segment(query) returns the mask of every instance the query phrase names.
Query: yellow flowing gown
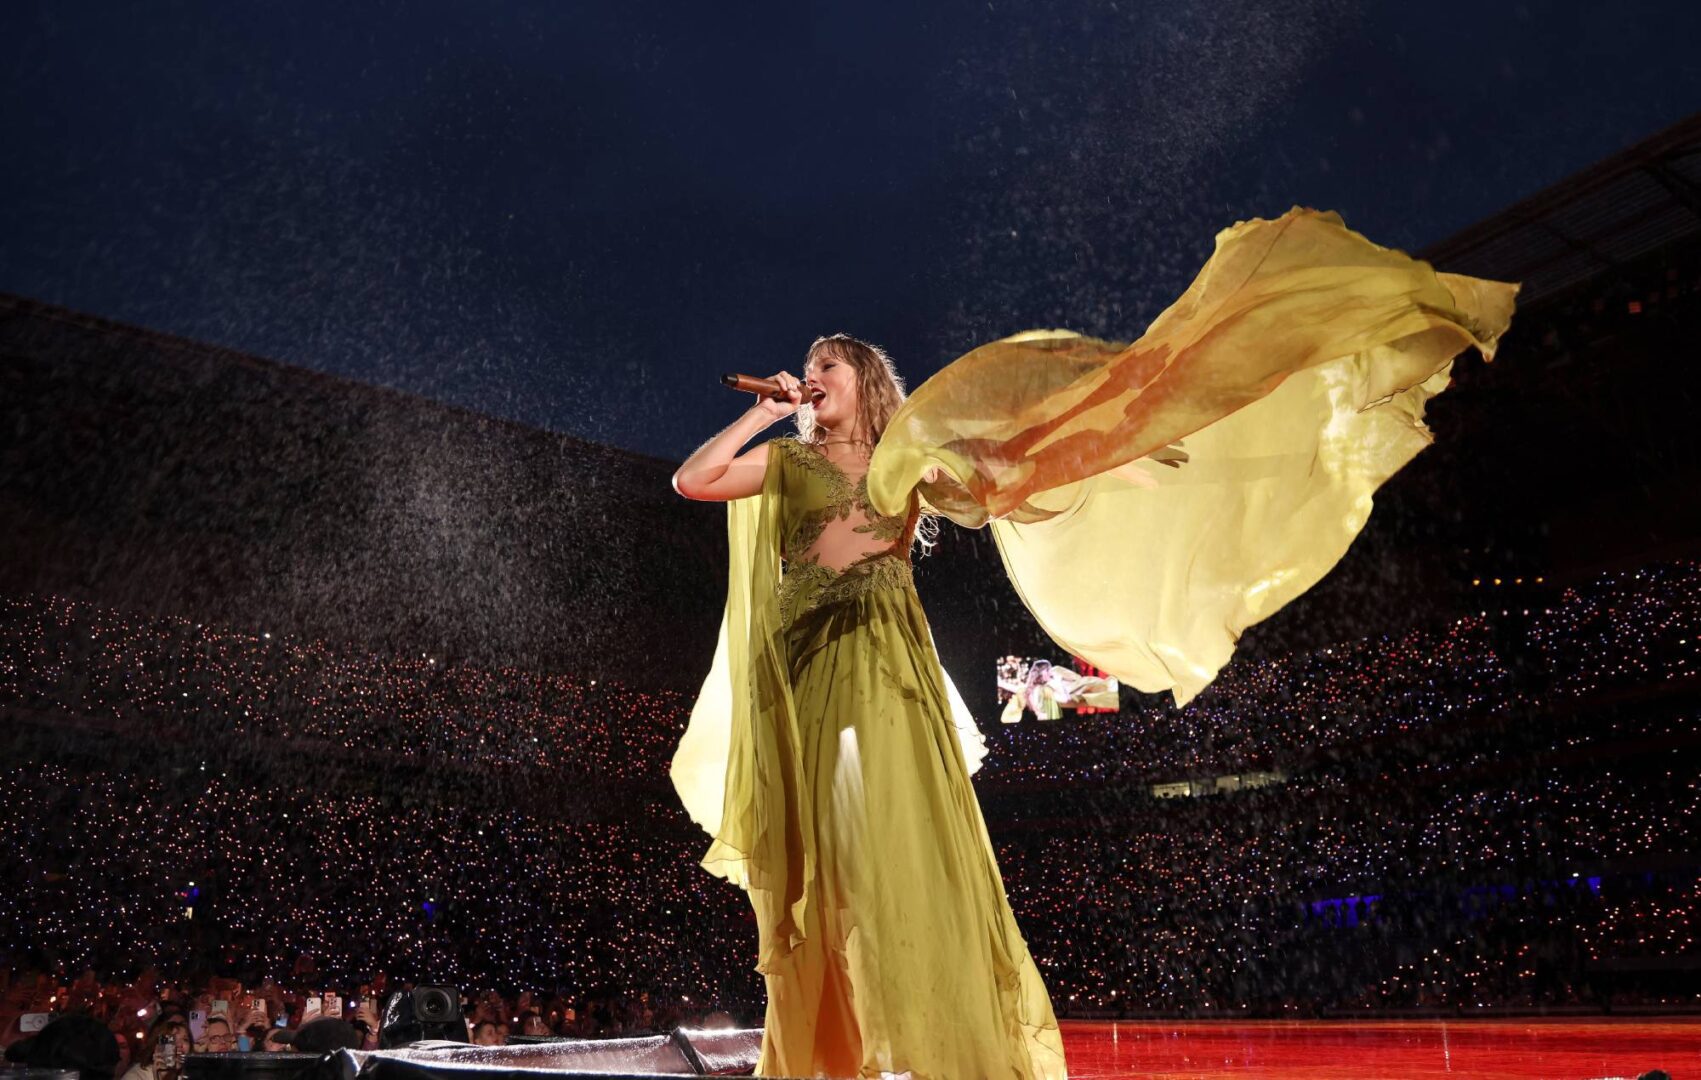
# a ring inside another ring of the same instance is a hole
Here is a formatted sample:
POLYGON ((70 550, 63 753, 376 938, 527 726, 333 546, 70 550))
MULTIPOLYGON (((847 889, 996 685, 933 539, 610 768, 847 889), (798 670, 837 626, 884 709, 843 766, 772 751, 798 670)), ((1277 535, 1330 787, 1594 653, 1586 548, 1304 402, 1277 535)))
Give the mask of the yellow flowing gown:
POLYGON ((1278 219, 1243 222, 1218 234, 1216 250, 1188 291, 1132 345, 1116 345, 1061 331, 1036 331, 984 345, 948 366, 914 393, 889 425, 859 482, 795 439, 773 441, 762 494, 728 504, 729 590, 715 659, 672 764, 672 780, 690 815, 714 838, 702 865, 746 890, 759 922, 759 959, 769 995, 760 1075, 1063 1078, 1062 1044, 1045 988, 1013 918, 969 778, 985 750, 971 716, 942 669, 909 575, 908 542, 922 501, 969 528, 992 524, 1009 579, 1058 646, 1145 692, 1169 691, 1184 705, 1227 663, 1240 632, 1300 594, 1336 563, 1367 520, 1375 490, 1428 442, 1424 404, 1447 385, 1453 356, 1472 345, 1490 359, 1511 318, 1517 286, 1446 274, 1347 230, 1337 215, 1296 208, 1278 219), (859 538, 865 543, 855 560, 821 559, 859 538))

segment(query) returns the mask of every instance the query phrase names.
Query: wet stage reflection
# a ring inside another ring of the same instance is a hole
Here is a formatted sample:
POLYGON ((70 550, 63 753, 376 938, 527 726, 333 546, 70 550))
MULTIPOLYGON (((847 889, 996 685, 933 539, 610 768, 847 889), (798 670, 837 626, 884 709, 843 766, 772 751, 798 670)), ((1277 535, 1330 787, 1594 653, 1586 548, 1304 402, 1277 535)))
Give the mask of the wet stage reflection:
POLYGON ((1701 1073, 1701 1017, 1675 1019, 1324 1021, 1221 1021, 1126 1022, 1064 1021, 1062 1025, 1071 1080, 1131 1077, 1303 1080, 1422 1080, 1442 1077, 1481 1080, 1582 1080, 1586 1078, 1628 1077, 1659 1067, 1679 1078, 1701 1073))

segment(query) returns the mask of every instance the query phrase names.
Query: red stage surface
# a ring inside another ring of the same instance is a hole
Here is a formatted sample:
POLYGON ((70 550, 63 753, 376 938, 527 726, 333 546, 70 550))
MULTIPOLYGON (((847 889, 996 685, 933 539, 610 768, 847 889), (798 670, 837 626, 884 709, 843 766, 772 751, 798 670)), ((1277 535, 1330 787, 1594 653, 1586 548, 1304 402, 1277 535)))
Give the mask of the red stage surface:
POLYGON ((1211 1021, 1137 1022, 1064 1021, 1061 1025, 1071 1080, 1132 1077, 1295 1080, 1425 1080, 1431 1078, 1486 1080, 1577 1080, 1611 1077, 1633 1078, 1648 1069, 1663 1068, 1677 1080, 1692 1080, 1701 1075, 1701 1018, 1642 1020, 1531 1020, 1520 1020, 1247 1022, 1211 1021))

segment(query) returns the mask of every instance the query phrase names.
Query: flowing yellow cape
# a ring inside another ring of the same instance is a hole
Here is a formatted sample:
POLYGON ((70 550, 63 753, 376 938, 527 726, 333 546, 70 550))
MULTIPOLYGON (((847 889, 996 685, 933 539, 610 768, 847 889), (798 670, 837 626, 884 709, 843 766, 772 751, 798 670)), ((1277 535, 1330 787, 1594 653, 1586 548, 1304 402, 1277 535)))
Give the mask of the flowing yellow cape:
MULTIPOLYGON (((966 527, 992 525, 1008 576, 1030 611, 1060 647, 1145 692, 1171 691, 1179 705, 1196 696, 1228 661, 1240 633, 1304 592, 1338 562, 1369 516, 1375 490, 1433 439, 1422 421, 1427 400, 1448 386, 1453 357, 1472 345, 1490 360, 1512 317, 1517 285, 1446 274, 1346 228, 1339 215, 1296 207, 1278 219, 1241 222, 1217 234, 1215 251, 1187 291, 1131 346, 1107 343, 1064 331, 1033 331, 984 345, 945 367, 912 395, 887 427, 871 461, 867 489, 877 511, 900 514, 917 488, 932 506, 966 527)), ((730 589, 716 659, 673 763, 673 782, 692 817, 716 838, 703 865, 746 888, 797 933, 805 879, 813 873, 807 806, 798 803, 797 737, 772 594, 780 572, 774 489, 729 505, 730 589)), ((778 935, 761 952, 789 947, 778 935)))
POLYGON ((955 361, 918 389, 888 426, 870 464, 869 497, 881 513, 900 507, 931 465, 952 479, 924 488, 932 503, 964 526, 991 522, 1009 577, 1031 612, 1060 647, 1147 693, 1170 690, 1180 705, 1197 695, 1226 663, 1241 632, 1303 593, 1337 563, 1369 517, 1375 490, 1433 439, 1422 420, 1426 402, 1448 385, 1453 356, 1472 345, 1490 360, 1511 319, 1517 285, 1446 274, 1347 229, 1337 214, 1295 208, 1276 220, 1242 222, 1218 234, 1215 252, 1190 288, 1131 346, 1111 344, 1062 331, 1035 331, 988 344, 955 361))

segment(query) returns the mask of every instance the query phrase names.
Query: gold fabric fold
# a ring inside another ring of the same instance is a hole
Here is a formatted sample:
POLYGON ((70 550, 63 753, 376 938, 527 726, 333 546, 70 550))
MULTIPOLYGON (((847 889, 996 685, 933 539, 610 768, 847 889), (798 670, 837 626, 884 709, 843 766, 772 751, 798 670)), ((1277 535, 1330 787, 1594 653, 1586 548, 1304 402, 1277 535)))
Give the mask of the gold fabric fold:
POLYGON ((800 744, 777 602, 780 577, 779 470, 769 465, 761 494, 728 503, 728 593, 716 653, 670 767, 670 777, 689 815, 714 838, 701 866, 747 891, 763 931, 757 969, 767 971, 802 939, 808 882, 814 871, 810 808, 799 789, 800 744))
POLYGON ((1448 385, 1453 356, 1473 345, 1490 360, 1512 317, 1517 285, 1446 274, 1348 229, 1337 214, 1296 207, 1278 219, 1241 222, 1217 235, 1215 252, 1187 291, 1132 345, 1111 344, 1065 331, 1031 331, 982 346, 949 365, 915 391, 889 425, 871 463, 867 487, 875 508, 889 514, 918 486, 927 502, 963 526, 991 523, 1010 579, 1035 618, 1061 647, 1145 692, 1169 691, 1184 705, 1228 662, 1239 634, 1304 592, 1337 563, 1368 518, 1376 489, 1433 439, 1422 421, 1426 402, 1448 385), (936 465, 945 475, 925 485, 921 478, 936 465))

